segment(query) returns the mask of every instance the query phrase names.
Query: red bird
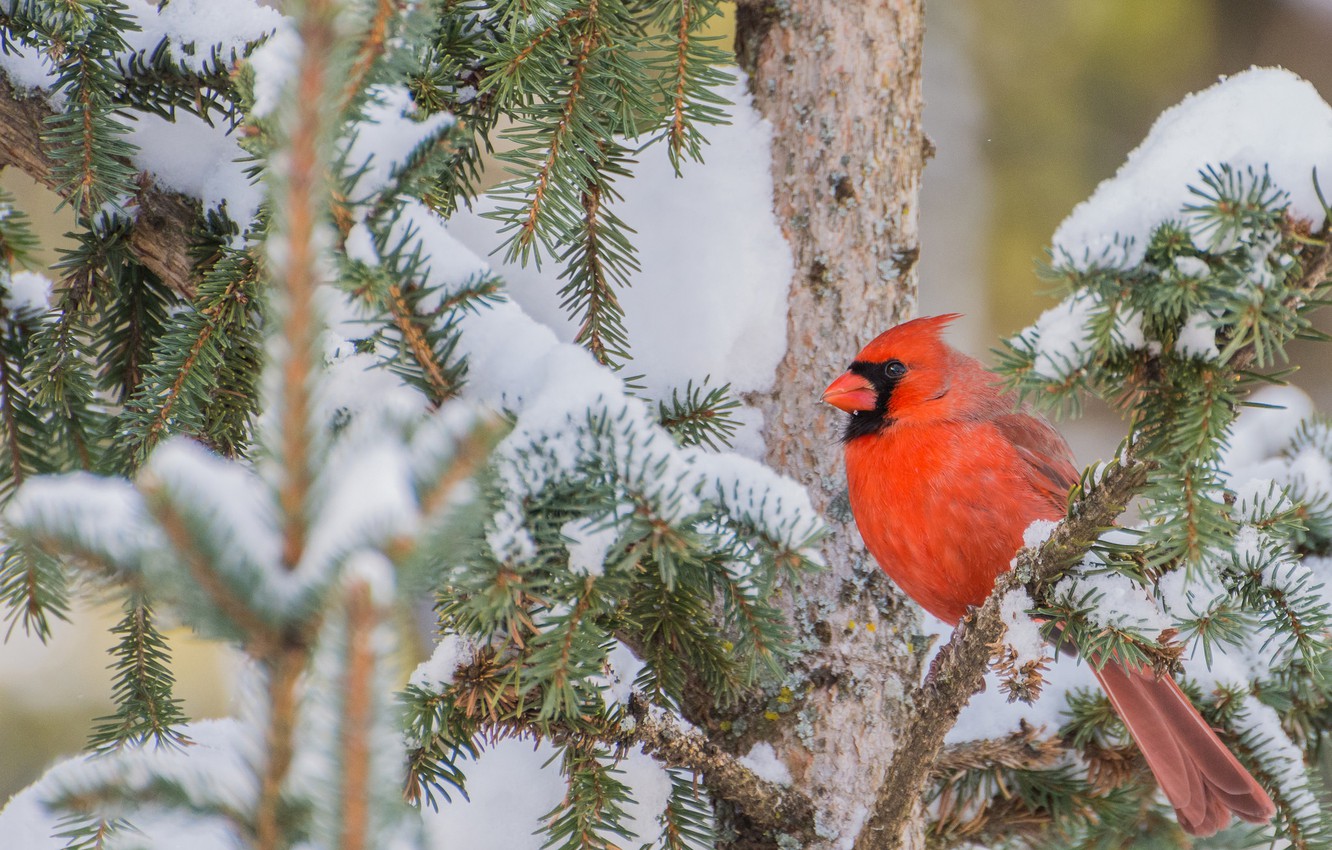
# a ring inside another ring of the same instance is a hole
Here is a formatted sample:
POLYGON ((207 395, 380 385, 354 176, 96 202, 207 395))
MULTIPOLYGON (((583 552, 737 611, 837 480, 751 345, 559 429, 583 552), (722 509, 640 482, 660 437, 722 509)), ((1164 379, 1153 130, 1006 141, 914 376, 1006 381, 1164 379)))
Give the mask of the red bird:
MULTIPOLYGON (((908 321, 880 335, 863 349, 847 371, 827 388, 822 399, 850 414, 844 437, 850 504, 868 550, 897 585, 933 615, 955 626, 971 606, 981 606, 1023 542, 1023 531, 1036 519, 1057 520, 1065 515, 1067 494, 1078 478, 1067 443, 1047 421, 1023 407, 980 362, 953 349, 941 339, 941 331, 957 314, 908 321)), ((1188 833, 1206 836, 1229 824, 1231 812, 1249 822, 1269 821, 1276 811, 1270 797, 1229 751, 1170 677, 1110 661, 1095 672, 1188 833)))

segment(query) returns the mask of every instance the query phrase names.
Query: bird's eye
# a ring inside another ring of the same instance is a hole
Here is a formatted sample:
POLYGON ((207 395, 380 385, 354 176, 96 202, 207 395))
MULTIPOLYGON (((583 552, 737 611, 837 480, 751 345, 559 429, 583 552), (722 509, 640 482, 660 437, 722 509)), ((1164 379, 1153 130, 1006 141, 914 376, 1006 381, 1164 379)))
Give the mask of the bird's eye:
POLYGON ((891 360, 884 364, 884 371, 887 376, 893 379, 899 379, 906 374, 907 368, 903 363, 897 360, 891 360))

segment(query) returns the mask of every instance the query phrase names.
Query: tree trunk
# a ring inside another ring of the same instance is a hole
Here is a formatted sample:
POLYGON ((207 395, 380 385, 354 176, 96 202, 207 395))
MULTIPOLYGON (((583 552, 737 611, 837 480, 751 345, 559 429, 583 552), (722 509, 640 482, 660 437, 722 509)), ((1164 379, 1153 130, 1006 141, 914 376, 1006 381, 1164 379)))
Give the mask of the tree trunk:
MULTIPOLYGON (((828 569, 805 579, 790 612, 806 645, 800 666, 803 679, 777 698, 790 703, 762 732, 790 769, 794 785, 812 796, 821 846, 849 845, 864 822, 888 766, 907 708, 903 697, 918 679, 922 646, 915 612, 889 584, 865 552, 850 516, 839 439, 843 416, 818 402, 823 387, 844 370, 863 343, 915 311, 919 179, 930 145, 922 130, 921 68, 924 25, 922 0, 791 0, 783 3, 739 6, 736 48, 754 91, 756 107, 774 126, 772 158, 776 209, 794 256, 796 270, 789 297, 787 354, 778 370, 775 391, 750 400, 764 411, 769 463, 809 487, 816 506, 830 520, 831 534, 822 548, 828 569)), ((924 843, 918 826, 907 845, 924 843)))

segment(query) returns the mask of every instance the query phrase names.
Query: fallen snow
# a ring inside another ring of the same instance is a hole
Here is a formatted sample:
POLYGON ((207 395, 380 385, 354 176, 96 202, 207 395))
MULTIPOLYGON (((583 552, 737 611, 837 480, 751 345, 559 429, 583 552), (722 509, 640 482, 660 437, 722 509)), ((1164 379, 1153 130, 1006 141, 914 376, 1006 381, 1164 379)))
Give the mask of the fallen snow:
POLYGON ((568 521, 561 528, 561 533, 566 539, 566 544, 569 554, 569 569, 580 576, 597 577, 603 575, 607 553, 618 538, 619 530, 615 522, 607 518, 585 518, 568 521))
MULTIPOLYGON (((731 125, 709 129, 704 163, 687 163, 678 179, 661 146, 645 149, 631 179, 621 179, 614 185, 624 198, 611 207, 636 232, 632 237, 642 268, 617 295, 624 308, 632 358, 627 372, 643 375, 651 396, 669 399, 670 391, 709 375, 715 384, 730 383, 736 393, 769 390, 785 347, 787 294, 794 264, 772 207, 773 187, 770 166, 771 127, 754 110, 741 72, 730 70, 742 79, 719 92, 733 101, 731 125)), ((502 263, 496 255, 496 270, 505 278, 510 295, 529 315, 553 330, 561 341, 572 341, 579 326, 560 308, 563 266, 547 256, 540 268, 502 263)), ((484 196, 473 211, 454 214, 448 229, 476 253, 488 256, 501 244, 500 223, 481 216, 496 207, 494 200, 484 196)), ((747 456, 762 456, 754 412, 735 443, 747 456)))
POLYGON ((195 536, 208 535, 198 543, 206 551, 217 556, 216 566, 224 571, 255 575, 281 563, 282 541, 276 523, 280 513, 272 492, 252 468, 218 456, 191 439, 181 436, 165 440, 150 456, 140 480, 149 487, 157 489, 180 509, 188 505, 189 514, 204 520, 190 529, 195 536))
MULTIPOLYGON (((559 775, 557 751, 547 743, 535 745, 527 740, 507 739, 485 750, 476 760, 465 765, 467 776, 467 799, 455 794, 451 803, 441 801, 438 813, 423 809, 429 847, 466 847, 470 850, 541 850, 545 843, 545 816, 560 804, 565 794, 565 784, 559 775)), ((624 773, 618 778, 634 789, 635 802, 626 805, 627 824, 639 840, 626 839, 626 846, 637 847, 646 842, 654 842, 661 831, 657 819, 664 810, 670 788, 668 775, 654 760, 634 749, 620 765, 624 773)))
POLYGON ((435 300, 425 299, 421 306, 428 310, 437 305, 438 299, 454 291, 470 280, 489 274, 491 268, 455 237, 452 219, 447 223, 420 201, 404 199, 400 208, 402 212, 389 229, 388 241, 391 246, 408 239, 418 239, 428 260, 423 279, 424 286, 437 290, 435 300))
MULTIPOLYGON (((1103 628, 1127 629, 1138 632, 1149 638, 1154 638, 1174 625, 1161 612, 1144 588, 1128 577, 1117 573, 1074 573, 1060 580, 1051 590, 1052 598, 1062 604, 1074 607, 1089 603, 1092 607, 1086 616, 1090 622, 1103 628)), ((1093 557, 1083 561, 1082 569, 1095 569, 1099 564, 1093 557)))
MULTIPOLYGON (((133 747, 97 758, 82 754, 56 764, 39 780, 11 798, 0 813, 0 830, 5 846, 33 850, 64 850, 68 839, 55 837, 60 828, 60 814, 52 811, 43 803, 59 793, 84 791, 104 782, 128 794, 145 790, 153 776, 165 776, 182 788, 191 804, 219 801, 240 812, 251 808, 258 794, 258 780, 242 755, 252 747, 245 728, 233 720, 191 722, 183 730, 194 743, 184 748, 133 747)), ((108 842, 108 850, 172 850, 187 845, 193 850, 233 850, 239 838, 224 821, 195 814, 171 814, 158 809, 134 819, 134 830, 125 830, 108 842)))
POLYGON ((1038 547, 1047 541, 1058 526, 1058 522, 1044 519, 1037 519, 1030 523, 1023 533, 1023 548, 1034 548, 1038 547))
POLYGON ((362 301, 349 299, 345 292, 325 285, 318 290, 318 304, 326 326, 321 342, 326 370, 318 384, 314 399, 317 420, 325 424, 373 418, 377 422, 404 422, 418 419, 427 412, 429 402, 424 395, 385 367, 384 356, 361 349, 357 342, 372 332, 372 315, 362 301))
POLYGON ((1190 315, 1180 330, 1175 347, 1176 352, 1184 356, 1207 360, 1217 360, 1220 356, 1220 352, 1216 345, 1216 333, 1213 317, 1205 311, 1199 311, 1190 315))
POLYGON ((22 270, 9 275, 0 272, 0 282, 4 289, 3 305, 19 319, 30 319, 45 313, 48 309, 53 284, 51 280, 44 275, 36 272, 22 270))
POLYGON ((1316 821, 1320 818, 1318 799, 1313 792, 1303 750, 1293 742, 1285 731, 1275 710, 1248 693, 1242 699, 1235 725, 1245 745, 1253 751, 1255 757, 1276 787, 1274 795, 1293 810, 1296 818, 1305 822, 1316 821))
POLYGON ((633 692, 634 683, 646 665, 625 643, 616 640, 607 656, 602 675, 592 677, 593 683, 600 687, 603 699, 608 707, 627 705, 633 692))
POLYGON ((747 767, 760 778, 772 783, 789 787, 792 783, 792 777, 786 764, 780 759, 771 743, 764 741, 760 741, 752 746, 749 752, 738 759, 739 763, 747 767))
POLYGON ((387 428, 366 427, 337 441, 313 484, 314 496, 311 500, 316 517, 298 570, 317 575, 357 548, 387 549, 392 541, 410 539, 417 527, 418 504, 413 484, 412 463, 406 446, 387 428))
POLYGON ((1036 345, 1035 372, 1041 376, 1053 380, 1063 379, 1087 364, 1093 350, 1093 339, 1089 327, 1093 309, 1100 305, 1098 300, 1092 293, 1078 293, 1044 312, 1023 336, 1032 338, 1036 345))
POLYGON ((1231 472, 1233 480, 1245 480, 1251 478, 1274 478, 1278 476, 1262 471, 1272 463, 1281 464, 1275 458, 1293 440, 1301 422, 1314 413, 1314 406, 1308 395, 1295 386, 1265 386, 1254 392, 1248 400, 1265 407, 1245 407, 1233 426, 1231 436, 1222 452, 1221 467, 1231 472))
POLYGON ((283 19, 271 37, 253 51, 247 61, 254 74, 253 94, 254 100, 252 111, 253 116, 261 118, 270 115, 281 102, 282 94, 287 82, 294 73, 303 51, 303 43, 289 19, 283 19))
POLYGON ((246 173, 247 163, 240 161, 248 155, 239 147, 237 134, 230 133, 224 123, 210 125, 194 114, 178 111, 173 122, 149 113, 132 112, 134 120, 127 121, 129 132, 126 139, 140 148, 132 157, 136 166, 150 173, 161 187, 198 198, 206 209, 225 207, 229 217, 244 228, 252 220, 263 198, 263 186, 252 183, 246 173))
POLYGON ((279 12, 255 0, 174 0, 161 7, 153 0, 125 0, 128 12, 139 23, 140 31, 126 32, 124 36, 131 50, 145 52, 151 57, 153 51, 165 38, 173 61, 195 72, 203 70, 215 51, 223 63, 229 63, 243 56, 246 46, 265 38, 281 24, 283 17, 279 12))
POLYGON ((1038 661, 1050 655, 1048 643, 1042 637, 1039 624, 1026 612, 1035 605, 1025 588, 1017 587, 1005 595, 1001 601, 1000 616, 1006 628, 1003 642, 1017 654, 1013 666, 1020 667, 1026 663, 1038 661))
POLYGON ((389 185, 393 176, 421 144, 454 124, 454 118, 447 113, 437 113, 417 120, 417 109, 410 90, 404 85, 377 85, 370 90, 371 101, 366 107, 364 120, 357 123, 346 155, 348 172, 356 174, 353 194, 359 198, 380 191, 389 185))
POLYGON ((737 456, 679 448, 651 416, 646 404, 627 395, 618 377, 595 362, 584 349, 557 342, 552 332, 526 315, 516 304, 505 302, 464 317, 460 347, 468 356, 470 381, 464 396, 486 403, 505 406, 519 414, 513 430, 498 447, 495 457, 508 497, 488 540, 499 558, 527 559, 534 554, 534 546, 521 521, 524 498, 553 480, 577 474, 580 466, 593 458, 614 464, 615 477, 661 520, 676 523, 699 508, 701 499, 718 499, 730 513, 753 524, 772 539, 798 543, 820 527, 803 488, 758 463, 737 456), (604 416, 609 434, 593 439, 586 430, 589 415, 604 416))
POLYGON ((1115 176, 1101 183, 1090 198, 1078 205, 1054 233, 1053 246, 1057 261, 1065 258, 1081 269, 1097 261, 1128 266, 1141 262, 1151 231, 1163 221, 1180 219, 1183 206, 1197 201, 1188 186, 1200 186, 1199 169, 1225 164, 1240 168, 1251 167, 1260 174, 1266 166, 1275 183, 1290 194, 1290 212, 1320 227, 1325 214, 1314 189, 1312 170, 1316 167, 1324 182, 1332 172, 1332 110, 1311 84, 1281 68, 1251 68, 1190 96, 1158 117, 1147 137, 1128 157, 1115 176))
POLYGON ((23 92, 44 94, 54 108, 61 108, 64 103, 64 96, 51 90, 57 79, 56 67, 47 54, 34 47, 12 43, 8 51, 0 51, 0 69, 15 87, 23 92))
POLYGON ((62 474, 31 477, 25 482, 5 508, 4 515, 6 524, 37 534, 55 533, 72 537, 84 552, 108 558, 113 566, 124 567, 136 565, 145 552, 161 546, 163 541, 149 520, 142 498, 129 482, 122 479, 106 478, 83 471, 62 474))
MULTIPOLYGON (((200 199, 206 209, 225 205, 230 218, 245 227, 252 220, 264 195, 245 175, 244 155, 223 121, 211 126, 198 116, 179 110, 172 121, 150 113, 129 109, 122 111, 128 131, 127 140, 139 148, 132 158, 136 166, 152 174, 161 187, 200 199)), ((241 58, 247 45, 265 38, 285 21, 280 13, 255 0, 176 0, 159 8, 152 0, 126 0, 127 12, 141 29, 123 33, 130 52, 150 55, 165 38, 172 58, 186 69, 199 71, 216 50, 225 63, 241 58)), ((20 89, 45 91, 57 107, 64 96, 49 90, 57 82, 51 62, 36 49, 23 47, 22 54, 0 54, 0 67, 20 89)))
POLYGON ((362 222, 358 222, 349 231, 346 238, 344 248, 349 259, 363 263, 369 266, 379 266, 380 258, 376 249, 370 229, 362 222))
MULTIPOLYGON (((822 528, 822 522, 812 505, 808 490, 793 479, 784 477, 762 463, 734 452, 711 452, 701 449, 692 449, 687 454, 692 464, 708 481, 701 495, 716 499, 731 514, 763 530, 772 538, 792 548, 797 548, 822 528)), ((817 558, 814 552, 806 552, 809 556, 817 558)))

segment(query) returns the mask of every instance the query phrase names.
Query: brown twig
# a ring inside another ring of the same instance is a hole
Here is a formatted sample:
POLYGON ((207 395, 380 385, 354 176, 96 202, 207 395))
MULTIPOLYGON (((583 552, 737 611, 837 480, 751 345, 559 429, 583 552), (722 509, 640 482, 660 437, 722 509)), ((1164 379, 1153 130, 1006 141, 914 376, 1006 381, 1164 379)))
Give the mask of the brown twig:
POLYGON ((629 710, 636 723, 614 736, 613 743, 623 746, 639 745, 646 754, 655 756, 668 766, 688 769, 702 774, 706 786, 714 796, 732 803, 760 830, 789 836, 805 843, 814 839, 814 808, 810 799, 801 791, 764 780, 699 731, 682 729, 669 715, 654 710, 638 694, 631 696, 629 710))
POLYGON ((284 283, 285 304, 283 334, 288 349, 282 359, 281 440, 282 481, 278 491, 283 521, 283 564, 289 569, 296 569, 304 550, 307 531, 306 502, 313 477, 309 448, 312 401, 310 383, 317 361, 317 337, 319 330, 314 304, 316 287, 320 282, 320 256, 316 230, 326 205, 332 201, 320 148, 329 127, 325 100, 331 86, 329 58, 336 42, 335 11, 329 0, 309 0, 298 26, 304 47, 297 73, 295 114, 291 132, 281 228, 287 250, 280 268, 274 268, 275 277, 284 283))
POLYGON ((694 9, 692 0, 680 0, 680 16, 677 27, 677 52, 675 70, 675 84, 672 101, 672 111, 670 137, 671 148, 678 157, 684 146, 686 124, 685 109, 689 40, 694 9))
POLYGON ((600 234, 600 220, 602 200, 602 188, 593 181, 588 181, 581 198, 584 211, 585 247, 585 265, 588 271, 588 294, 582 323, 575 337, 575 342, 585 346, 599 363, 610 366, 610 360, 604 335, 602 319, 605 312, 619 309, 618 301, 603 261, 600 234))
POLYGON ((1024 722, 1021 728, 1001 738, 965 742, 944 748, 930 776, 942 787, 932 805, 936 815, 929 829, 931 846, 942 847, 964 844, 987 846, 1021 835, 1033 835, 1048 827, 1054 818, 1047 808, 1029 803, 1007 786, 1003 777, 1009 771, 1047 770, 1055 767, 1068 751, 1067 742, 1058 736, 1044 736, 1044 727, 1034 727, 1024 722), (993 778, 991 786, 969 791, 957 787, 977 772, 989 773, 993 778))
POLYGON ((564 146, 581 96, 590 56, 600 36, 596 21, 598 0, 591 0, 585 14, 588 24, 577 55, 572 59, 572 73, 569 90, 562 107, 559 121, 551 139, 548 153, 537 173, 532 198, 526 215, 520 225, 517 245, 526 245, 535 237, 542 204, 556 164, 564 146))
POLYGON ((581 8, 575 8, 549 25, 533 37, 529 42, 508 64, 505 71, 511 74, 533 54, 538 47, 561 30, 569 23, 585 16, 588 12, 581 8))
POLYGON ((363 89, 369 74, 375 63, 384 53, 387 41, 388 23, 401 4, 395 0, 378 0, 376 11, 348 75, 348 82, 344 85, 340 102, 339 113, 345 113, 353 100, 363 89))
POLYGON ((998 768, 1031 770, 1046 769, 1055 765, 1067 749, 1063 740, 1058 737, 1042 737, 1043 727, 1035 727, 1023 721, 1020 728, 1001 738, 969 741, 944 747, 930 772, 932 777, 938 778, 979 769, 998 768))
POLYGON ((372 792, 370 732, 373 721, 373 705, 375 656, 372 637, 378 617, 369 586, 364 582, 356 582, 347 587, 345 603, 347 622, 347 656, 340 735, 342 764, 339 850, 362 850, 367 846, 370 824, 369 802, 372 792))
POLYGON ((389 297, 386 305, 405 342, 422 369, 432 390, 431 402, 438 405, 449 399, 456 393, 456 389, 446 378, 443 369, 418 322, 419 318, 407 303, 399 286, 395 284, 389 287, 389 297))
POLYGON ((299 702, 297 690, 300 675, 304 671, 308 656, 308 648, 299 642, 286 644, 268 669, 269 714, 264 751, 267 757, 260 779, 260 791, 255 820, 255 846, 260 850, 277 850, 286 846, 282 821, 282 792, 294 753, 294 740, 299 702))

